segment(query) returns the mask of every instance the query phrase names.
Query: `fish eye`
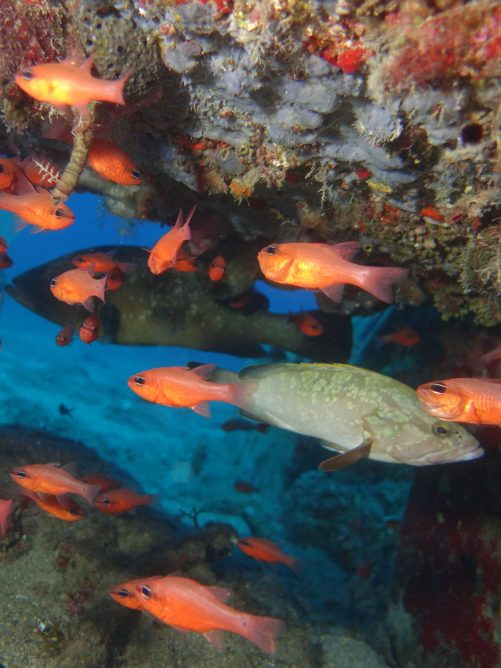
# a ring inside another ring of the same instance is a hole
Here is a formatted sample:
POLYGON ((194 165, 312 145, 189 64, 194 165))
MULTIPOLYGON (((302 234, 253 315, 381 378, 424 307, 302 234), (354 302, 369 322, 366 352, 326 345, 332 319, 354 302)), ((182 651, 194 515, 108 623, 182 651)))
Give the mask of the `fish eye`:
POLYGON ((115 592, 119 597, 123 598, 127 598, 129 595, 129 594, 128 590, 124 589, 120 589, 115 592))
POLYGON ((150 587, 146 585, 145 585, 141 587, 141 591, 144 597, 148 599, 150 599, 152 595, 152 592, 150 587))
POLYGON ((142 376, 136 376, 135 378, 134 376, 133 382, 138 385, 144 385, 145 383, 146 382, 144 377, 142 376))
POLYGON ((12 472, 16 477, 21 478, 23 479, 27 477, 27 472, 21 469, 17 469, 19 470, 15 470, 12 472))
POLYGON ((84 262, 84 258, 80 257, 76 257, 75 259, 74 257, 74 262, 80 264, 82 264, 84 262))
POLYGON ((441 422, 437 422, 432 425, 432 432, 436 435, 440 437, 444 437, 450 435, 451 432, 449 428, 441 422))
POLYGON ((3 173, 4 171, 4 165, 0 164, 0 173, 3 173))
POLYGON ((432 383, 430 386, 431 391, 435 392, 436 393, 441 394, 445 393, 446 389, 446 386, 442 383, 432 383))
POLYGON ((30 70, 23 70, 20 75, 23 79, 30 80, 33 78, 33 72, 30 70))
POLYGON ((139 170, 136 168, 134 168, 131 172, 131 176, 135 179, 139 179, 141 178, 141 174, 139 170))
POLYGON ((101 499, 97 499, 96 502, 104 505, 110 505, 112 504, 112 500, 109 498, 105 498, 101 499))
POLYGON ((273 255, 277 253, 278 249, 278 248, 276 244, 272 244, 265 248, 266 253, 270 255, 273 255))
POLYGON ((57 284, 57 280, 58 279, 54 278, 50 281, 50 286, 55 287, 57 284))
POLYGON ((249 541, 246 539, 239 539, 238 543, 242 545, 248 546, 249 545, 249 541))
POLYGON ((54 213, 57 218, 60 218, 64 216, 65 214, 63 209, 61 208, 56 208, 54 213))

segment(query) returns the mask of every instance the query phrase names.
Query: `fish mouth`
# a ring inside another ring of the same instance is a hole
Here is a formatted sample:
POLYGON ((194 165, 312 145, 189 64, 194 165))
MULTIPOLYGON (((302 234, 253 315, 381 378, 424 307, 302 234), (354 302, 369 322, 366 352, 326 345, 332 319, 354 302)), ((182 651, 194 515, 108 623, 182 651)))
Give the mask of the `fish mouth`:
POLYGON ((476 445, 467 450, 457 451, 443 451, 434 455, 429 455, 426 459, 427 464, 440 464, 462 462, 476 460, 483 456, 485 453, 484 449, 477 443, 476 445))

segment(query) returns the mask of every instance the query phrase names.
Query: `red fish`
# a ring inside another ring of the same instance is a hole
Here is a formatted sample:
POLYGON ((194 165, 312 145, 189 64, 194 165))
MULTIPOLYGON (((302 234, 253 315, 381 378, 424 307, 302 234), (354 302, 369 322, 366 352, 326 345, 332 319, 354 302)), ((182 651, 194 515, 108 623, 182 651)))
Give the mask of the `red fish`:
POLYGON ((92 141, 89 150, 87 161, 87 165, 96 171, 101 177, 105 179, 121 185, 141 185, 141 173, 129 155, 121 148, 107 139, 97 138, 92 141))
POLYGON ((16 171, 14 163, 10 159, 4 158, 0 158, 0 191, 7 191, 11 189, 15 182, 16 176, 16 171))
POLYGON ((79 269, 83 269, 97 273, 110 273, 113 269, 118 268, 124 273, 133 274, 136 268, 135 263, 120 262, 115 259, 115 250, 108 252, 87 253, 81 254, 72 258, 72 264, 79 269))
POLYGON ((260 490, 247 481, 236 481, 233 486, 236 491, 243 494, 259 493, 260 490))
POLYGON ((118 481, 114 480, 108 476, 104 474, 92 474, 81 477, 81 480, 87 483, 98 486, 100 492, 103 492, 120 488, 122 483, 118 481))
POLYGON ((0 499, 0 538, 3 539, 5 538, 8 532, 9 528, 9 523, 8 518, 12 511, 15 502, 11 499, 0 499))
POLYGON ((380 341, 385 344, 390 343, 398 344, 407 347, 412 347, 416 345, 420 342, 420 336, 417 331, 409 327, 403 327, 395 331, 381 336, 380 337, 380 341))
POLYGON ((153 369, 141 372, 129 378, 128 383, 130 389, 147 401, 173 407, 188 407, 203 416, 210 417, 210 412, 207 401, 221 401, 237 405, 241 399, 241 393, 250 391, 250 389, 244 389, 237 383, 231 383, 225 384, 212 382, 208 380, 215 369, 215 365, 209 364, 195 367, 191 369, 183 367, 169 367, 153 369))
POLYGON ((68 470, 69 466, 62 466, 56 463, 40 464, 30 465, 13 469, 10 474, 11 478, 20 486, 33 492, 40 494, 45 494, 57 496, 69 493, 84 497, 91 505, 100 488, 95 485, 90 485, 74 477, 68 470))
POLYGON ((56 335, 55 340, 57 345, 62 347, 66 346, 70 344, 73 336, 74 329, 73 325, 67 325, 56 335))
POLYGON ((253 537, 246 537, 238 540, 237 545, 245 554, 257 560, 272 563, 281 563, 287 566, 297 573, 299 564, 298 559, 286 554, 273 542, 263 538, 253 537))
POLYGON ((190 210, 185 223, 182 209, 180 210, 175 224, 154 246, 150 252, 148 260, 148 267, 153 274, 158 275, 175 266, 176 262, 177 254, 183 243, 191 238, 191 234, 189 225, 196 209, 196 206, 190 210))
MULTIPOLYGON (((129 581, 116 586, 110 593, 111 597, 117 602, 125 607, 138 610, 142 608, 142 604, 140 599, 140 595, 136 590, 136 586, 144 582, 144 578, 129 581)), ((148 578, 148 581, 155 579, 155 577, 151 578, 148 578)), ((162 576, 156 576, 159 578, 162 576)))
POLYGON ((55 187, 61 178, 62 172, 60 168, 53 162, 49 159, 43 158, 39 158, 33 154, 22 160, 21 167, 28 180, 35 186, 40 186, 45 189, 49 189, 55 187))
POLYGON ((188 273, 192 273, 197 271, 196 258, 195 258, 182 248, 178 252, 176 258, 176 262, 173 268, 177 271, 188 273))
POLYGON ((93 297, 97 297, 104 302, 105 298, 106 276, 100 279, 95 279, 88 271, 81 269, 75 269, 64 272, 50 281, 50 289, 53 295, 58 299, 70 305, 81 304, 88 310, 92 312, 94 310, 93 297))
POLYGON ((107 274, 106 290, 114 292, 118 290, 122 287, 124 280, 124 273, 117 266, 107 274))
POLYGON ((13 264, 13 262, 11 258, 5 253, 0 253, 0 269, 5 269, 10 268, 13 264))
POLYGON ((55 106, 83 106, 92 101, 104 101, 122 105, 126 104, 123 95, 123 89, 131 74, 129 73, 119 80, 105 80, 92 76, 91 72, 95 56, 91 56, 77 67, 69 58, 59 63, 46 63, 23 69, 16 74, 15 81, 20 88, 29 95, 39 101, 47 102, 55 106))
POLYGON ((295 324, 298 330, 304 334, 311 337, 321 336, 324 332, 324 327, 314 316, 308 313, 302 313, 298 314, 291 314, 288 319, 295 324))
POLYGON ((49 192, 46 191, 42 192, 31 192, 20 195, 15 195, 0 193, 0 209, 8 211, 18 216, 23 220, 18 226, 18 229, 22 229, 26 225, 30 224, 35 226, 37 231, 46 230, 61 230, 71 225, 74 221, 74 215, 71 211, 64 203, 54 204, 49 192))
POLYGON ((74 522, 83 519, 84 514, 80 507, 69 497, 40 494, 27 490, 23 490, 23 494, 34 501, 38 506, 48 514, 64 521, 74 522))
POLYGON ((261 270, 266 278, 277 283, 309 289, 318 289, 335 302, 341 301, 345 283, 353 285, 365 290, 382 301, 388 303, 393 302, 392 285, 401 281, 408 274, 406 269, 391 267, 379 267, 360 265, 350 262, 351 258, 359 251, 358 242, 345 242, 334 245, 315 243, 297 243, 273 244, 266 247, 258 253, 258 260, 261 270))
POLYGON ((469 378, 453 378, 424 384, 417 388, 417 395, 424 409, 433 416, 448 421, 454 421, 473 424, 501 425, 501 379, 469 378))
POLYGON ((101 323, 99 316, 93 315, 85 319, 82 324, 79 331, 79 336, 82 342, 89 344, 93 342, 98 338, 99 334, 99 330, 101 323))
POLYGON ((225 274, 226 268, 226 261, 222 255, 219 255, 213 259, 210 265, 208 272, 209 279, 213 282, 216 282, 222 280, 225 274))
POLYGON ((274 654, 276 647, 276 638, 285 626, 281 620, 254 615, 236 610, 228 606, 226 602, 231 594, 229 590, 218 587, 206 587, 191 579, 170 575, 165 577, 147 578, 135 585, 140 608, 166 624, 180 630, 199 632, 212 644, 218 647, 222 645, 221 631, 229 631, 242 636, 270 655, 274 654))
POLYGON ((129 511, 139 506, 152 504, 153 496, 149 495, 138 494, 132 490, 124 488, 119 488, 100 492, 94 501, 94 507, 104 513, 111 514, 121 514, 129 511))

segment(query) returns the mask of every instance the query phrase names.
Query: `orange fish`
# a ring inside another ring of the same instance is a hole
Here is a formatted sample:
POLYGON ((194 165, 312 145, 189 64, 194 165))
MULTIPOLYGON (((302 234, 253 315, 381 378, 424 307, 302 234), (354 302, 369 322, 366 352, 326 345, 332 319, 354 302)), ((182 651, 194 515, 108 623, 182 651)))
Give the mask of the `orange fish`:
POLYGON ((153 500, 153 496, 139 494, 129 489, 122 488, 100 492, 94 501, 94 507, 104 513, 111 514, 122 514, 142 505, 150 505, 153 500))
POLYGON ((424 409, 433 416, 448 421, 454 421, 474 424, 501 425, 501 379, 469 378, 453 378, 424 384, 417 388, 417 395, 424 409))
POLYGON ((383 302, 389 303, 393 301, 392 285, 402 280, 408 274, 406 269, 390 267, 379 267, 360 265, 350 262, 351 258, 359 251, 358 242, 345 242, 334 245, 315 243, 297 243, 273 244, 266 247, 259 252, 257 257, 261 270, 266 278, 277 283, 309 289, 318 289, 335 302, 341 302, 344 284, 354 285, 368 292, 383 302))
POLYGON ((57 345, 62 347, 66 346, 70 344, 72 339, 74 329, 73 325, 67 325, 56 335, 55 340, 57 345))
POLYGON ((110 273, 113 269, 118 268, 124 273, 133 274, 137 266, 134 263, 120 262, 115 259, 115 254, 114 250, 109 252, 105 252, 87 253, 81 254, 72 258, 72 264, 79 269, 85 269, 94 273, 110 273))
POLYGON ((5 191, 11 189, 15 181, 16 177, 16 172, 15 167, 13 163, 10 159, 4 158, 0 158, 0 191, 5 191))
POLYGON ((23 494, 31 499, 43 510, 47 513, 61 520, 73 522, 83 519, 84 515, 83 511, 71 498, 67 497, 44 494, 39 494, 27 490, 23 490, 23 494))
POLYGON ((217 647, 221 647, 222 643, 221 631, 228 631, 242 636, 270 655, 274 654, 276 647, 276 638, 286 625, 280 620, 242 612, 229 607, 226 603, 231 594, 229 590, 219 587, 204 586, 192 579, 170 575, 165 577, 146 578, 135 584, 140 608, 166 624, 180 630, 202 633, 209 642, 217 647))
POLYGON ((83 343, 90 344, 98 338, 99 334, 99 329, 101 324, 101 320, 98 316, 92 315, 85 319, 82 324, 79 331, 79 337, 83 343))
POLYGON ((189 225, 197 207, 195 206, 190 210, 185 223, 182 209, 180 210, 175 224, 154 246, 150 252, 148 260, 148 266, 151 272, 157 275, 162 273, 175 266, 178 251, 183 243, 191 238, 191 234, 189 225))
POLYGON ((53 295, 58 299, 70 305, 81 304, 88 310, 92 312, 94 310, 92 297, 97 297, 104 302, 105 298, 106 276, 100 279, 94 279, 88 271, 81 269, 75 269, 64 272, 50 281, 50 289, 53 295))
POLYGON ((210 417, 210 412, 207 401, 221 401, 237 405, 240 399, 242 391, 248 392, 250 390, 243 390, 238 383, 220 384, 208 380, 216 367, 212 364, 206 364, 191 369, 183 367, 167 367, 148 370, 132 376, 128 380, 129 388, 144 399, 151 402, 173 407, 189 407, 197 413, 206 417, 210 417))
POLYGON ((299 314, 291 314, 288 319, 295 324, 298 330, 304 334, 311 337, 321 336, 324 332, 324 327, 314 316, 308 313, 303 313, 299 314))
POLYGON ((287 566, 297 573, 299 565, 298 559, 286 554, 273 542, 263 538, 253 537, 246 537, 238 540, 237 545, 245 554, 257 560, 272 563, 281 563, 287 566))
POLYGON ((89 474, 91 475, 82 476, 81 480, 87 483, 98 486, 100 492, 112 490, 120 488, 122 483, 118 481, 114 480, 108 476, 104 474, 89 474))
POLYGON ((124 280, 124 274, 118 267, 114 267, 107 275, 106 290, 114 292, 118 290, 122 287, 124 280))
POLYGON ((3 539, 5 538, 8 532, 9 528, 9 523, 8 519, 11 512, 13 508, 14 502, 12 499, 0 499, 0 538, 3 539))
POLYGON ((61 178, 62 172, 60 168, 51 160, 38 158, 34 155, 30 155, 21 162, 21 167, 28 180, 35 186, 40 186, 45 189, 49 189, 55 187, 61 178))
POLYGON ((53 201, 49 192, 45 191, 41 192, 31 192, 21 195, 13 195, 4 193, 0 193, 0 209, 8 211, 18 216, 22 219, 22 223, 18 224, 18 229, 22 229, 25 225, 32 224, 37 228, 37 231, 46 230, 61 230, 71 225, 74 221, 74 215, 68 207, 63 203, 55 204, 53 201))
POLYGON ((176 258, 176 262, 173 268, 177 271, 188 273, 197 272, 196 258, 195 258, 182 248, 178 252, 176 258))
POLYGON ((0 236, 0 253, 2 254, 6 253, 8 245, 4 237, 0 236))
POLYGON ((209 279, 214 282, 222 280, 224 276, 226 269, 226 261, 222 255, 219 255, 213 259, 210 265, 208 272, 209 279))
POLYGON ((58 107, 63 106, 83 106, 92 101, 102 101, 125 105, 123 94, 124 87, 131 74, 129 73, 119 80, 105 80, 92 76, 91 72, 94 61, 93 55, 77 66, 68 59, 58 63, 47 63, 20 70, 15 77, 15 83, 27 94, 39 101, 46 102, 58 107))
POLYGON ((97 138, 92 141, 89 150, 87 161, 87 165, 96 171, 101 177, 105 179, 121 185, 141 185, 141 173, 131 158, 125 151, 115 144, 107 139, 97 138))
POLYGON ((385 344, 390 343, 398 344, 403 346, 410 347, 417 345, 420 341, 420 334, 410 327, 403 327, 391 333, 380 336, 380 341, 385 344))
POLYGON ((62 466, 56 463, 49 464, 40 464, 30 465, 13 469, 10 474, 11 478, 20 486, 35 493, 53 495, 57 496, 69 493, 84 497, 91 505, 100 488, 96 485, 90 485, 74 477, 69 471, 70 466, 62 466))
MULTIPOLYGON (((136 585, 142 584, 146 580, 143 578, 129 581, 116 586, 110 593, 111 597, 117 602, 125 607, 138 610, 142 608, 142 605, 139 594, 136 590, 136 585)), ((148 578, 148 581, 155 579, 157 577, 148 578)), ((159 578, 163 576, 156 576, 159 578)))
POLYGON ((5 253, 0 253, 0 269, 5 269, 10 268, 13 264, 13 262, 11 258, 5 253))

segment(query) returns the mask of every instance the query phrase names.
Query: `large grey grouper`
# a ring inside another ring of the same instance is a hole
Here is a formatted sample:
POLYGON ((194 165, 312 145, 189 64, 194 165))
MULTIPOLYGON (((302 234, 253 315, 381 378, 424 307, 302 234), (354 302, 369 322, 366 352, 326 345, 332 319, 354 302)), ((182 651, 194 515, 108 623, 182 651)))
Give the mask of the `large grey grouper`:
POLYGON ((323 470, 336 470, 364 456, 383 462, 402 463, 418 466, 472 460, 484 454, 477 441, 468 431, 458 424, 438 420, 421 409, 415 390, 396 380, 376 372, 345 364, 276 364, 247 367, 240 372, 239 377, 243 392, 239 405, 245 415, 300 434, 316 437, 322 440, 325 447, 342 453, 323 462, 320 466, 323 470))

